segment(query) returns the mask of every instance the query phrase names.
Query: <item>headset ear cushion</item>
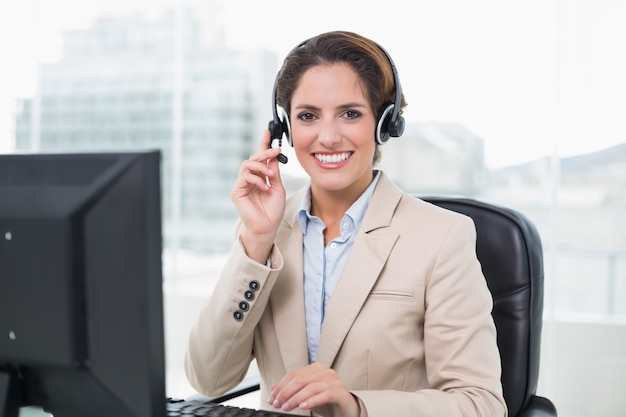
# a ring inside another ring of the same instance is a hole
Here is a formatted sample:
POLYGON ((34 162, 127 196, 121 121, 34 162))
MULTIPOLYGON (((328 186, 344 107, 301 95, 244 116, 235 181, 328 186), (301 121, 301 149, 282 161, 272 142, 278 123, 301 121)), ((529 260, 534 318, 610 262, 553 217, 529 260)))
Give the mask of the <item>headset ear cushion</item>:
POLYGON ((270 135, 271 139, 283 138, 282 137, 282 128, 280 120, 274 119, 268 123, 268 130, 270 131, 270 135))
POLYGON ((285 110, 280 106, 276 106, 277 111, 275 115, 273 120, 268 123, 268 130, 270 131, 270 135, 272 139, 277 139, 282 141, 283 133, 289 145, 293 146, 292 142, 291 133, 291 129, 288 116, 285 110))
POLYGON ((405 128, 405 120, 403 116, 402 115, 398 115, 396 120, 390 120, 388 124, 388 128, 390 136, 394 137, 398 137, 402 136, 403 133, 405 128))
POLYGON ((288 114, 283 107, 277 105, 277 111, 278 115, 281 120, 282 133, 285 133, 285 138, 290 146, 293 146, 292 139, 291 128, 288 114))
POLYGON ((393 121, 393 110, 395 106, 394 104, 388 104, 381 113, 377 125, 375 139, 378 144, 383 144, 388 141, 392 137, 399 137, 403 134, 405 126, 405 120, 401 115, 397 115, 397 119, 393 121))
POLYGON ((389 123, 391 119, 392 115, 392 111, 394 107, 394 104, 388 104, 381 113, 377 125, 375 135, 375 139, 377 144, 383 144, 387 142, 390 138, 389 123))

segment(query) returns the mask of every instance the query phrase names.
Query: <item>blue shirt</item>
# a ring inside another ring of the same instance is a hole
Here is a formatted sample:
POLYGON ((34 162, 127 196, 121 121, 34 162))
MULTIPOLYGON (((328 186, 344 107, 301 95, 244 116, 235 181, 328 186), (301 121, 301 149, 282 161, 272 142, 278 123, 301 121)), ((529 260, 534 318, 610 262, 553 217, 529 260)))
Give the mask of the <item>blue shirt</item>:
POLYGON ((330 299, 344 267, 353 244, 354 240, 372 196, 375 187, 381 174, 377 171, 373 180, 360 197, 352 204, 343 217, 340 226, 340 236, 332 240, 324 248, 324 239, 323 232, 326 226, 320 218, 311 215, 311 195, 310 186, 302 201, 298 214, 298 218, 303 234, 303 262, 305 310, 309 363, 314 363, 317 358, 319 343, 326 305, 330 299))

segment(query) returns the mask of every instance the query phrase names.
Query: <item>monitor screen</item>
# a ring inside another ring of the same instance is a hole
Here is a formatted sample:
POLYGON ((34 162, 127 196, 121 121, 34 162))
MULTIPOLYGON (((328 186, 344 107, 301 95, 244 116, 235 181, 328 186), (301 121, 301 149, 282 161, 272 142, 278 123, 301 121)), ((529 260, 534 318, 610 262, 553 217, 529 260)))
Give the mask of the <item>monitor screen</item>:
POLYGON ((56 417, 160 417, 165 415, 165 373, 161 255, 161 206, 160 151, 134 151, 122 153, 10 154, 0 156, 0 417, 14 417, 17 407, 29 405, 39 406, 56 417))

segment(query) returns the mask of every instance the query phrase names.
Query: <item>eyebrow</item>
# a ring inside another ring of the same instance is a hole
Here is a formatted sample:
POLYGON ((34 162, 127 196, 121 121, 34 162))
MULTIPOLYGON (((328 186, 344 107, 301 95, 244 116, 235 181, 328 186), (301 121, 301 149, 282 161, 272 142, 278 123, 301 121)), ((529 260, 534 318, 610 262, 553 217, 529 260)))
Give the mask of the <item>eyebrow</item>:
MULTIPOLYGON (((369 106, 368 105, 361 103, 355 102, 351 102, 353 103, 348 103, 342 104, 336 107, 336 109, 347 110, 347 109, 358 108, 366 108, 369 106)), ((321 109, 316 106, 311 105, 307 104, 300 104, 295 107, 295 110, 311 110, 318 111, 321 109)))

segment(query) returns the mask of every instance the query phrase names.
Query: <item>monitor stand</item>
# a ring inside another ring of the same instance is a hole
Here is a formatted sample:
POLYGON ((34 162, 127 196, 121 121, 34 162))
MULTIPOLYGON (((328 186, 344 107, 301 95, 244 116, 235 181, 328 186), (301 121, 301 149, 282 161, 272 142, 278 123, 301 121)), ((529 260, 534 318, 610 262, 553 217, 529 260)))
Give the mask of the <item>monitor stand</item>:
POLYGON ((53 415, 45 411, 40 407, 34 406, 28 406, 26 407, 21 407, 19 413, 19 417, 54 417, 53 415))
POLYGON ((11 372, 7 370, 0 370, 0 417, 18 417, 19 409, 21 400, 20 395, 19 382, 17 377, 11 372))

